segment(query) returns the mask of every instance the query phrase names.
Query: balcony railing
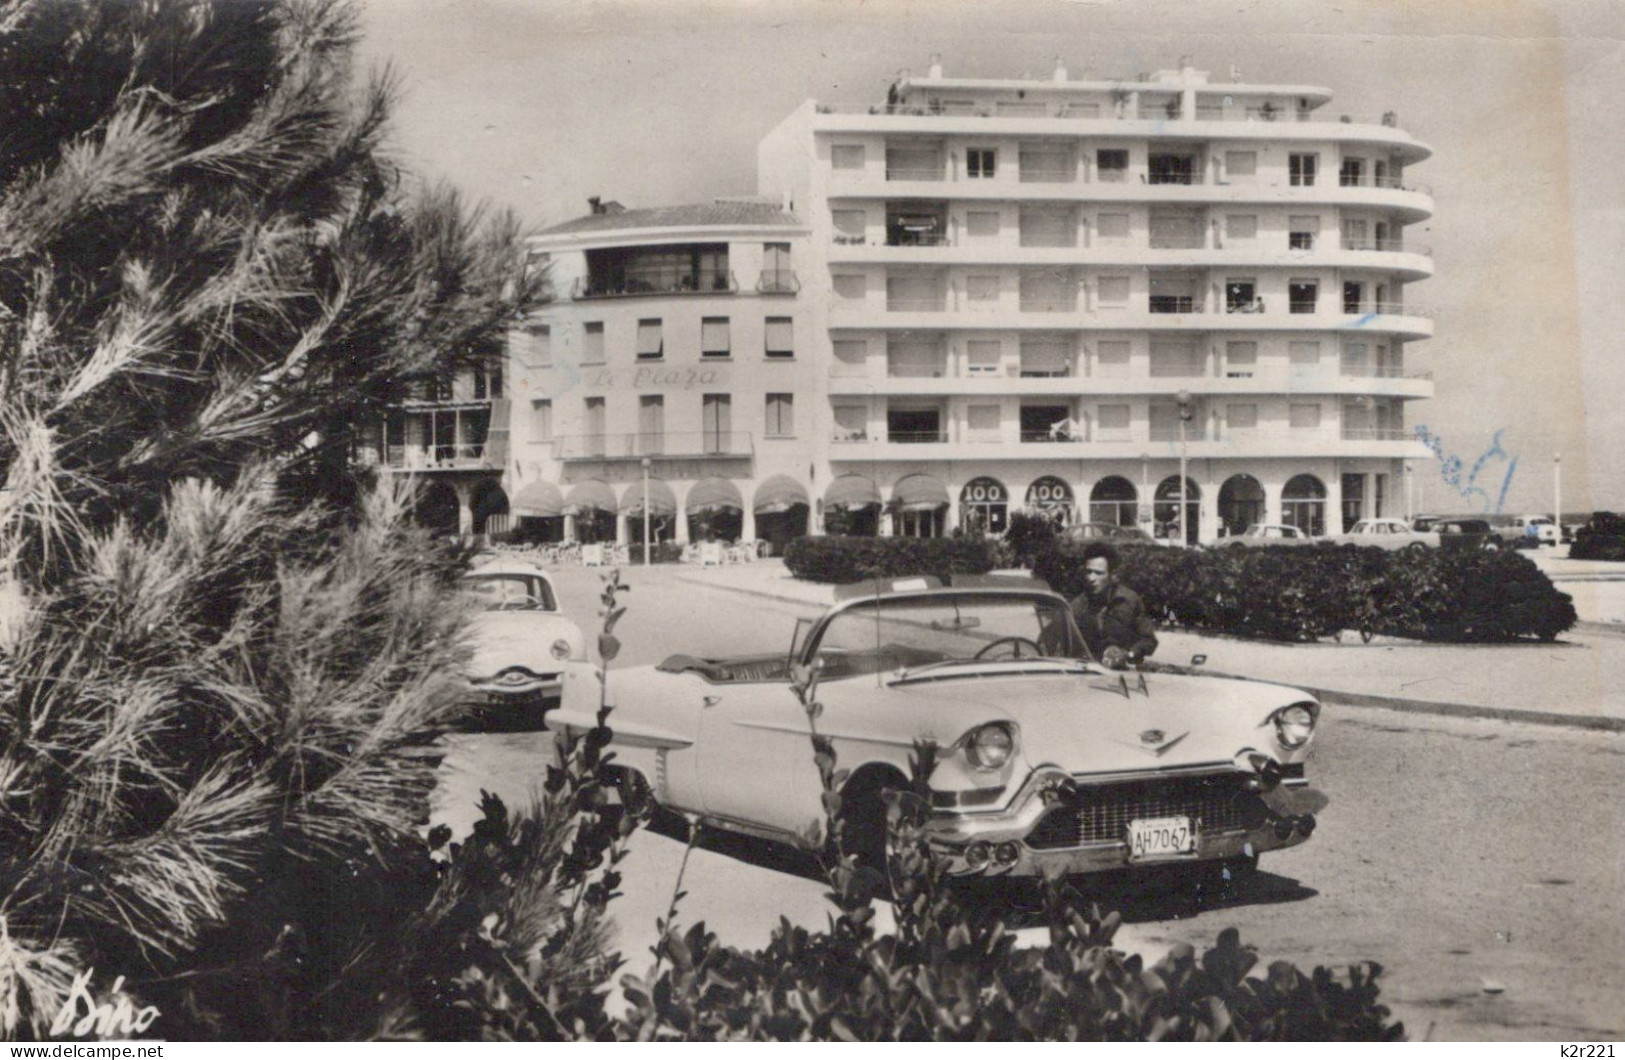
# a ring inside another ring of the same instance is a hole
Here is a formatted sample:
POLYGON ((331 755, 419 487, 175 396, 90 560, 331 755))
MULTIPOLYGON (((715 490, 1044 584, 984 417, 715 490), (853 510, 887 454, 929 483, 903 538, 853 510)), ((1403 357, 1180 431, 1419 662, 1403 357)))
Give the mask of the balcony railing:
POLYGON ((888 235, 885 245, 894 247, 909 246, 916 246, 937 247, 950 245, 950 240, 948 234, 944 232, 905 232, 893 232, 888 235))
POLYGON ((914 430, 896 431, 888 430, 885 441, 901 444, 919 444, 942 443, 947 441, 947 435, 945 431, 939 430, 914 430))
MULTIPOLYGON (((1179 441, 1181 437, 1178 425, 1172 426, 1154 425, 1149 428, 1149 441, 1179 441)), ((1204 440, 1206 436, 1204 426, 1194 423, 1187 423, 1185 429, 1183 437, 1187 442, 1204 440)))
POLYGON ((1078 172, 1076 166, 1064 167, 1037 167, 1021 166, 1019 170, 1019 183, 1070 183, 1076 181, 1078 172))
POLYGON ((1200 170, 1190 171, 1156 171, 1148 172, 1144 177, 1145 183, 1153 185, 1194 185, 1202 183, 1200 170))
POLYGON ((1377 378, 1386 379, 1409 378, 1422 378, 1431 379, 1431 373, 1407 373, 1402 366, 1349 364, 1340 365, 1340 374, 1347 378, 1377 378))
POLYGON ((1149 312, 1155 314, 1183 314, 1200 313, 1204 311, 1201 301, 1191 296, 1151 295, 1148 299, 1149 312))
POLYGON ((1346 238, 1342 242, 1342 249, 1356 251, 1371 251, 1413 254, 1432 257, 1431 247, 1417 243, 1397 240, 1353 239, 1346 238))
MULTIPOLYGON (((382 466, 392 470, 437 470, 482 469, 500 465, 500 459, 485 442, 441 445, 392 445, 384 447, 382 466)), ((377 460, 378 452, 374 449, 369 451, 372 459, 377 460)))
POLYGON ((1024 248, 1075 248, 1078 244, 1077 236, 1075 230, 1062 233, 1044 233, 1032 232, 1022 233, 1018 239, 1018 246, 1024 248))
POLYGON ((1384 176, 1339 174, 1338 184, 1342 187, 1360 187, 1399 190, 1431 195, 1431 187, 1423 183, 1402 178, 1384 176))
POLYGON ((887 310, 893 312, 943 312, 946 308, 946 298, 940 296, 935 298, 896 298, 888 297, 887 304, 887 310))
POLYGON ((1412 431, 1403 427, 1390 427, 1342 426, 1341 431, 1341 439, 1346 440, 1403 441, 1412 437, 1412 431))
POLYGON ((703 271, 659 280, 628 279, 612 282, 583 277, 576 280, 572 289, 572 299, 579 300, 680 294, 685 295, 731 294, 738 292, 738 284, 732 273, 727 271, 703 271))
POLYGON ((689 457, 704 456, 749 457, 753 454, 752 435, 748 432, 633 432, 555 436, 553 440, 555 460, 619 460, 663 456, 689 457))
POLYGON ((1086 440, 1082 434, 1062 429, 1047 428, 1039 430, 1021 430, 1019 440, 1023 443, 1048 443, 1057 442, 1080 443, 1086 440))
POLYGON ((887 167, 886 176, 887 181, 946 181, 946 167, 942 165, 933 167, 920 167, 916 166, 904 167, 887 167))
POLYGON ((761 272, 756 289, 760 294, 797 294, 800 289, 800 283, 793 270, 765 270, 761 272))
POLYGON ((1019 302, 1020 310, 1024 312, 1064 312, 1068 313, 1077 311, 1076 299, 1060 298, 1037 295, 1022 295, 1019 302))
MULTIPOLYGON (((1137 111, 1130 111, 1125 102, 1120 113, 1116 101, 1030 103, 1020 112, 999 111, 991 105, 930 103, 881 105, 849 104, 817 104, 817 113, 909 117, 1006 117, 1017 118, 1050 117, 1077 120, 1170 120, 1170 106, 1166 104, 1142 104, 1137 111)), ((1306 108, 1267 105, 1259 106, 1230 106, 1197 103, 1194 116, 1200 121, 1236 121, 1350 123, 1398 127, 1397 114, 1391 111, 1376 118, 1321 114, 1306 108)), ((1176 119, 1182 112, 1175 106, 1171 112, 1176 119)))

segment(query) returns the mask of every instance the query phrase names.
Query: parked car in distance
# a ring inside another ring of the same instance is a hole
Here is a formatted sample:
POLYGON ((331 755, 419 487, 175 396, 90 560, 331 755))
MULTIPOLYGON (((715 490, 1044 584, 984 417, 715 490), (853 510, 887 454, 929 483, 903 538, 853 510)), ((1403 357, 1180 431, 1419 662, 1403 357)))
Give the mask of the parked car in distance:
MULTIPOLYGON (((815 680, 816 730, 831 741, 845 779, 840 791, 845 850, 884 874, 888 847, 884 795, 911 787, 909 762, 917 740, 936 745, 926 835, 951 876, 987 878, 1142 869, 1161 863, 1205 864, 1237 874, 1254 869, 1258 854, 1305 842, 1326 799, 1306 787, 1305 769, 1321 707, 1312 695, 1280 685, 1149 668, 1130 676, 1092 662, 1064 599, 1030 576, 954 576, 949 583, 922 577, 846 587, 823 615, 799 620, 787 651, 723 658, 674 655, 657 665, 616 670, 612 744, 623 800, 694 815, 708 826, 792 845, 823 828, 825 814, 809 719, 792 679, 815 680)), ((581 731, 595 726, 600 686, 590 666, 566 667, 563 702, 546 720, 554 730, 581 731)))
POLYGON ((1524 540, 1517 542, 1516 547, 1538 547, 1544 545, 1556 546, 1559 542, 1560 532, 1553 519, 1548 515, 1526 514, 1514 516, 1507 532, 1513 537, 1521 536, 1524 540))
POLYGON ((1441 536, 1433 530, 1421 531, 1415 530, 1404 520, 1396 518, 1373 518, 1359 520, 1345 533, 1325 536, 1321 540, 1334 544, 1347 544, 1396 550, 1406 548, 1439 548, 1441 536))
POLYGON ((1274 546, 1290 546, 1310 544, 1317 540, 1300 528, 1292 525, 1260 523, 1249 526, 1243 533, 1215 541, 1212 547, 1231 548, 1274 546))
POLYGON ((1440 548, 1448 550, 1460 550, 1497 549, 1501 547, 1500 539, 1485 519, 1459 519, 1451 518, 1437 520, 1430 528, 1440 536, 1440 548))
POLYGON ((1074 541, 1106 540, 1116 544, 1143 544, 1156 545, 1166 543, 1155 538, 1139 527, 1100 522, 1078 522, 1065 527, 1060 534, 1063 539, 1074 541))
POLYGON ((478 607, 470 628, 473 647, 466 674, 472 697, 464 724, 474 729, 541 729, 545 712, 557 703, 562 690, 561 672, 566 663, 586 661, 586 641, 578 625, 561 613, 553 586, 544 572, 527 560, 498 556, 476 564, 459 582, 478 607))

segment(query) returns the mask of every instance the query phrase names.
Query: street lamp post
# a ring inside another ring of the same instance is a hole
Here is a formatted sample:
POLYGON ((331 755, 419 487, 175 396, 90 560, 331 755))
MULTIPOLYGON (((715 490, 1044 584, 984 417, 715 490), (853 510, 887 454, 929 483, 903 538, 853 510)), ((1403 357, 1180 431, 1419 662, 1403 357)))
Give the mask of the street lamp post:
POLYGON ((650 565, 650 476, 651 460, 645 456, 641 462, 643 473, 643 508, 642 512, 643 526, 643 564, 647 569, 650 565))
POLYGON ((1194 412, 1191 395, 1188 391, 1182 390, 1176 395, 1179 411, 1179 439, 1180 453, 1179 476, 1179 523, 1181 546, 1189 545, 1187 518, 1187 464, 1188 460, 1187 445, 1187 422, 1192 419, 1194 412))
POLYGON ((1562 538, 1562 504, 1561 500, 1562 466, 1562 459, 1561 454, 1557 452, 1554 456, 1554 521, 1557 531, 1557 541, 1553 544, 1561 544, 1562 538))

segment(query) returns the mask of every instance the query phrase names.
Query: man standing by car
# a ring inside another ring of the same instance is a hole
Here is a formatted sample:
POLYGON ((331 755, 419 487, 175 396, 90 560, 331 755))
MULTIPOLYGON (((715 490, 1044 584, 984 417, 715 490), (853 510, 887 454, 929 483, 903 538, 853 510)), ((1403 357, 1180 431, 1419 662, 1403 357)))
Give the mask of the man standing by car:
POLYGON ((1122 669, 1151 655, 1158 645, 1155 629, 1138 594, 1118 582, 1114 575, 1119 563, 1117 551, 1106 542, 1096 541, 1086 546, 1083 555, 1086 582, 1084 591, 1069 602, 1077 625, 1092 655, 1104 665, 1113 669, 1122 669))

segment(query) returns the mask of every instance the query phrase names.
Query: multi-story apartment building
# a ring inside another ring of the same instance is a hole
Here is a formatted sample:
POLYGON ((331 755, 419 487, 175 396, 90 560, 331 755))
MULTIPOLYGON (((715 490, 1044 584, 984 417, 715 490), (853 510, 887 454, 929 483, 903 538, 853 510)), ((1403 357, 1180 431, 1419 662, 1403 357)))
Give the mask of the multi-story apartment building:
POLYGON ((546 535, 626 543, 642 541, 646 492, 651 537, 656 540, 783 539, 805 533, 817 476, 812 438, 827 428, 823 322, 802 295, 799 266, 808 256, 806 226, 778 203, 724 199, 709 204, 631 210, 593 200, 593 213, 539 233, 531 247, 545 261, 555 296, 509 344, 513 516, 539 520, 546 535))
POLYGON ((1429 250, 1405 240, 1405 228, 1432 215, 1432 197, 1405 172, 1431 153, 1386 115, 1375 121, 1328 113, 1326 88, 1214 81, 1188 64, 1133 80, 1073 80, 1059 63, 1050 81, 948 79, 935 59, 925 78, 900 77, 883 105, 840 107, 807 102, 772 131, 758 148, 759 198, 633 211, 594 200, 592 213, 540 233, 532 248, 547 264, 555 297, 511 342, 504 372, 460 380, 390 418, 380 461, 434 479, 438 505, 478 531, 505 511, 546 536, 630 542, 641 539, 646 477, 652 534, 665 539, 788 537, 809 531, 935 535, 969 524, 1000 530, 1015 507, 1177 533, 1183 462, 1186 534, 1194 542, 1259 521, 1295 523, 1317 534, 1399 509, 1402 463, 1431 456, 1405 429, 1405 402, 1432 396, 1432 381, 1407 367, 1407 344, 1433 331, 1406 288, 1433 272, 1429 250))
POLYGON ((1180 455, 1185 455, 1188 536, 1195 541, 1257 521, 1286 521, 1320 532, 1364 515, 1393 513, 1402 461, 1428 455, 1405 431, 1404 403, 1432 395, 1432 381, 1406 368, 1406 343, 1431 335, 1432 323, 1407 297, 1407 284, 1432 274, 1430 252, 1405 240, 1404 227, 1431 216, 1432 199, 1405 171, 1431 153, 1386 115, 1374 121, 1324 113, 1330 92, 1306 86, 1214 82, 1188 64, 1131 81, 1071 80, 1060 63, 1048 82, 947 78, 936 58, 926 78, 900 78, 886 104, 851 108, 805 103, 759 145, 759 190, 789 199, 811 229, 804 299, 828 311, 817 360, 828 398, 814 462, 822 486, 807 483, 828 525, 930 535, 970 521, 998 528, 1013 505, 1053 508, 1068 518, 1177 527, 1180 455))

